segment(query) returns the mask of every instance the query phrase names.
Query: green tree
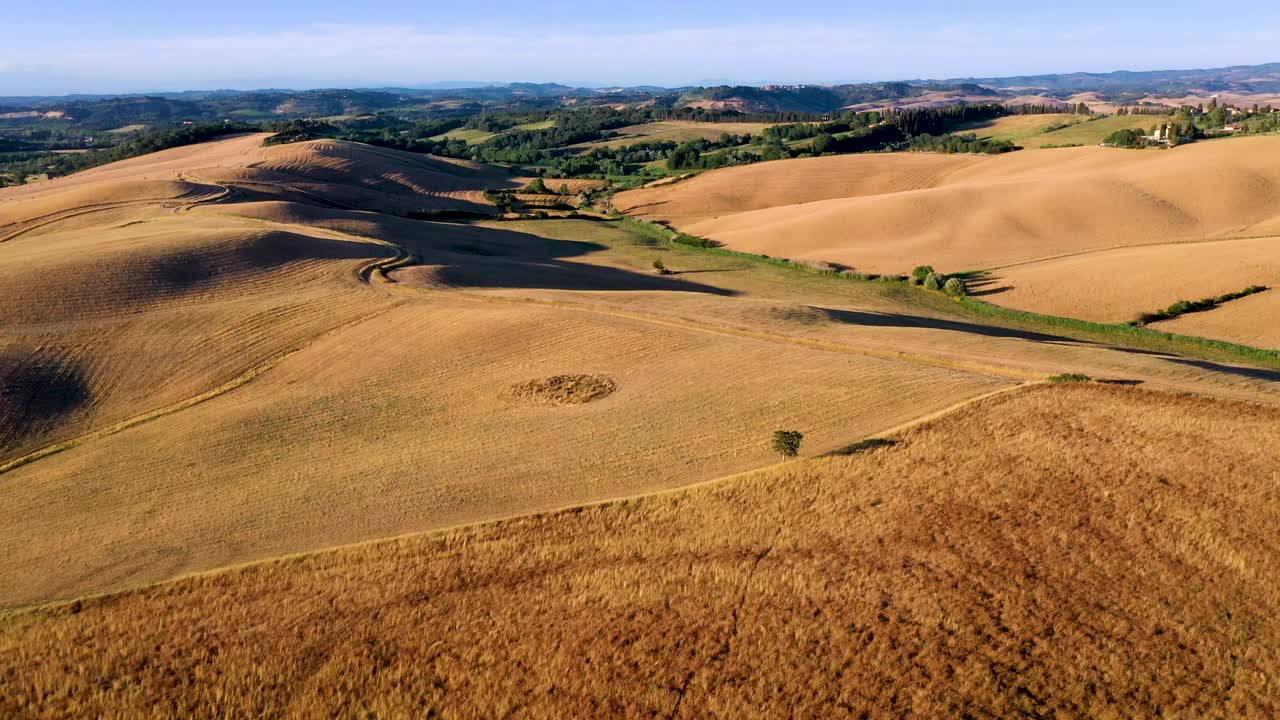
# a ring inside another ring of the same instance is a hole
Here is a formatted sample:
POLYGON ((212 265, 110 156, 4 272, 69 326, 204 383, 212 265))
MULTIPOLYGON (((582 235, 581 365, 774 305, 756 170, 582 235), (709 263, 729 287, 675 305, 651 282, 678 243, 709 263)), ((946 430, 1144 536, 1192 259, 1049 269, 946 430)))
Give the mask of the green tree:
POLYGON ((773 436, 772 445, 773 449, 785 458, 790 458, 798 455, 804 435, 801 432, 793 430, 779 430, 774 432, 773 436))

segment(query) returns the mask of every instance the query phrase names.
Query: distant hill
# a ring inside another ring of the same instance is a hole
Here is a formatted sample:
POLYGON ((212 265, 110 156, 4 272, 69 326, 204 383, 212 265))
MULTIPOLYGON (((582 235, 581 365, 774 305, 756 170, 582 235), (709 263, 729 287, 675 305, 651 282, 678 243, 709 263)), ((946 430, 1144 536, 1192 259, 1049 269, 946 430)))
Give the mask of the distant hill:
POLYGON ((1213 69, 1142 71, 1118 71, 1107 73, 1077 73, 1000 77, 955 79, 939 81, 945 83, 969 82, 1000 89, 1021 88, 1034 88, 1057 94, 1070 94, 1082 92, 1098 92, 1103 96, 1125 93, 1135 93, 1159 95, 1179 95, 1196 90, 1211 91, 1231 91, 1243 93, 1280 93, 1280 62, 1253 66, 1236 66, 1213 69))
MULTIPOLYGON (((0 107, 10 113, 33 110, 58 111, 84 129, 101 130, 135 124, 332 117, 392 111, 402 116, 459 117, 490 110, 549 109, 595 103, 627 103, 654 102, 671 107, 697 107, 753 113, 825 113, 893 107, 925 107, 994 102, 1035 102, 1037 97, 1060 101, 1080 93, 1095 93, 1102 102, 1135 102, 1146 96, 1181 97, 1191 93, 1280 94, 1280 62, 1261 65, 1210 69, 1079 73, 824 85, 728 85, 670 88, 656 86, 578 87, 557 83, 526 83, 441 82, 419 87, 387 87, 367 89, 314 89, 210 90, 145 94, 0 97, 0 107)), ((0 127, 38 120, 0 117, 0 127)))

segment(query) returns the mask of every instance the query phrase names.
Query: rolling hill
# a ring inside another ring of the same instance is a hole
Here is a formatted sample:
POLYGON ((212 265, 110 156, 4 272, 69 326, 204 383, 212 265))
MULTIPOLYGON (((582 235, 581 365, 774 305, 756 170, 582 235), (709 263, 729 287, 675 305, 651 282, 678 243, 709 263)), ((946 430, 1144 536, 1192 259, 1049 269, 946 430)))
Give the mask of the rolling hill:
MULTIPOLYGON (((734 250, 839 263, 865 272, 904 273, 915 265, 933 265, 946 272, 985 270, 975 288, 995 303, 1023 310, 1105 322, 1122 322, 1180 300, 1193 300, 1277 282, 1275 264, 1280 232, 1280 174, 1268 160, 1280 147, 1280 137, 1257 137, 1207 143, 1165 151, 1131 152, 1090 146, 992 157, 930 155, 839 156, 766 163, 711 172, 688 180, 623 193, 615 202, 623 211, 721 242, 734 250)), ((1206 327, 1204 334, 1224 340, 1274 345, 1274 319, 1263 313, 1254 321, 1220 325, 1206 318, 1179 320, 1175 327, 1206 327)))
MULTIPOLYGON (((0 192, 0 646, 0 715, 129 717, 154 707, 169 715, 458 714, 776 715, 782 707, 883 716, 1096 714, 1108 709, 1267 716, 1278 696, 1261 673, 1276 651, 1274 437, 1280 397, 1280 355, 1152 333, 1128 335, 994 314, 917 287, 809 271, 793 262, 671 243, 663 229, 593 210, 561 219, 498 212, 484 192, 523 184, 504 169, 328 139, 269 147, 256 133, 161 152, 0 192), (804 460, 774 467, 773 431, 802 430, 804 460), (1067 372, 1099 379, 1084 386, 1045 385, 1067 372), (420 219, 439 211, 470 214, 468 223, 420 219)), ((617 195, 618 206, 694 228, 718 223, 795 258, 796 242, 875 250, 884 264, 990 267, 1001 259, 1098 262, 1087 272, 1112 284, 1107 244, 1120 237, 1154 269, 1138 296, 1086 295, 1119 303, 1154 301, 1163 274, 1186 278, 1212 261, 1158 261, 1167 243, 1141 245, 1164 226, 1223 238, 1215 279, 1271 262, 1268 244, 1242 237, 1274 226, 1272 137, 1142 153, 1083 148, 999 157, 883 154, 762 163, 617 195), (1209 177, 1224 191, 1209 197, 1185 191, 1188 181, 1209 177)), ((1053 292, 1080 292, 1062 270, 1053 292)))

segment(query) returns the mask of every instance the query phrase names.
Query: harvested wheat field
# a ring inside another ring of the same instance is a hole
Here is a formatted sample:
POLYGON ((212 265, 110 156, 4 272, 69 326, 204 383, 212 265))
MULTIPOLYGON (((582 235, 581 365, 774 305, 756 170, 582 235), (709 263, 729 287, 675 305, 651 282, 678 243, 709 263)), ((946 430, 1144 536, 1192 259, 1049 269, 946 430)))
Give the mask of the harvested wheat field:
POLYGON ((27 235, 0 245, 0 371, 5 391, 0 397, 0 463, 53 443, 182 401, 241 378, 265 362, 320 335, 389 306, 389 299, 360 289, 351 267, 393 255, 390 247, 294 226, 269 226, 228 217, 163 214, 150 220, 111 227, 27 235))
POLYGON ((995 389, 1069 370, 1231 396, 1278 399, 1267 372, 1118 351, 1061 338, 946 319, 950 305, 914 291, 826 278, 667 247, 613 224, 579 220, 464 225, 424 222, 297 201, 262 200, 239 185, 216 201, 169 209, 92 234, 57 231, 57 223, 0 245, 11 268, 6 405, 22 432, 6 440, 1 541, 12 549, 0 563, 0 603, 19 604, 117 589, 238 562, 670 487, 757 467, 769 461, 768 435, 777 425, 804 427, 811 450, 832 449, 995 389), (575 374, 608 379, 615 389, 578 405, 517 401, 511 387, 575 374), (646 267, 659 252, 675 272, 661 277, 646 267), (409 264, 377 274, 367 269, 400 257, 409 264))
POLYGON ((1263 136, 1192 145, 1169 151, 1132 151, 1095 147, 989 156, 854 155, 771 162, 710 172, 682 182, 623 193, 614 201, 631 215, 670 222, 681 230, 723 242, 730 248, 776 256, 834 261, 870 272, 903 272, 920 263, 951 272, 982 269, 1071 253, 1161 242, 1275 234, 1280 222, 1280 167, 1270 160, 1280 149, 1280 137, 1263 136), (810 179, 829 174, 849 178, 842 184, 810 189, 810 179))
MULTIPOLYGON (((981 285, 995 303, 1020 309, 1106 322, 1122 322, 1134 319, 1138 314, 1162 309, 1179 300, 1197 300, 1239 291, 1254 284, 1280 288, 1280 236, 1195 243, 1178 243, 1113 249, 1000 268, 991 271, 981 285)), ((1254 319, 1264 329, 1280 330, 1280 316, 1258 315, 1254 319)))
POLYGON ((310 343, 247 386, 176 413, 24 465, 3 475, 0 541, 13 547, 0 562, 0 604, 25 603, 124 587, 249 560, 671 487, 749 469, 770 462, 769 434, 775 427, 804 426, 813 450, 834 449, 918 416, 1014 383, 1009 379, 543 306, 425 297, 310 343), (533 402, 512 395, 512 385, 568 374, 605 375, 616 390, 580 405, 533 402))
POLYGON ((1221 339, 1261 348, 1280 349, 1280 282, 1266 292, 1235 300, 1206 312, 1192 313, 1154 324, 1155 328, 1170 332, 1221 339))
MULTIPOLYGON (((493 209, 479 189, 521 183, 498 169, 329 140, 262 148, 262 136, 240 136, 97 168, 61 181, 0 191, 0 608, 0 715, 130 717, 147 705, 169 716, 358 714, 551 715, 728 715, 865 711, 869 714, 1096 714, 1101 707, 1265 715, 1276 693, 1269 675, 1274 547, 1251 539, 1275 521, 1273 430, 1280 394, 1280 355, 1148 337, 1127 338, 987 317, 938 293, 677 245, 627 221, 572 219, 450 223, 410 219, 406 214, 493 209), (776 462, 770 438, 776 429, 802 430, 804 455, 866 451, 737 477, 776 462), (1203 396, 1089 387, 1020 388, 1061 372, 1203 396), (447 528, 445 533, 279 561, 285 556, 447 528), (272 563, 151 587, 182 576, 265 560, 272 563)), ((1038 160, 915 155, 812 159, 794 183, 722 184, 705 206, 672 194, 672 208, 708 223, 725 207, 750 217, 784 195, 807 207, 977 188, 997 161, 1009 187, 1050 182, 1038 160)), ((1263 240, 1185 245, 1234 249, 1192 261, 1233 284, 1253 266, 1273 265, 1263 240)), ((1183 268, 1150 247, 1148 293, 1183 268)), ((1083 152, 1060 172, 1083 177, 1117 161, 1083 152)), ((1124 154, 1126 172, 1183 155, 1179 152, 1124 154)), ((766 167, 767 163, 683 181, 662 192, 766 167)), ((1227 209, 1188 201, 1186 212, 1209 218, 1227 209)), ((1236 230, 1267 224, 1260 209, 1236 230)))
POLYGON ((27 717, 234 716, 521 717, 1006 717, 1010 716, 1270 718, 1280 711, 1280 549, 1272 530, 1280 520, 1275 456, 1280 413, 1260 406, 1102 386, 1056 386, 991 398, 851 455, 794 462, 698 488, 291 558, 11 615, 0 623, 0 712, 27 717))

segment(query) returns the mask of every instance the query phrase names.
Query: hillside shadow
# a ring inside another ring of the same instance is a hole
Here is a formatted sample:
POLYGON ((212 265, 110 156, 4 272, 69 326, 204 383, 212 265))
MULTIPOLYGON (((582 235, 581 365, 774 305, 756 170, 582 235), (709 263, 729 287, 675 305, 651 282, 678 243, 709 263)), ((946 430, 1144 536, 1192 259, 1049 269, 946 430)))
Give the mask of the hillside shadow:
POLYGON ((357 260, 393 256, 395 251, 391 248, 380 244, 320 237, 274 230, 246 241, 174 252, 149 259, 145 265, 145 280, 140 287, 161 288, 173 292, 194 291, 225 275, 245 269, 267 270, 291 263, 318 260, 357 260))
POLYGON ((620 268, 569 260, 608 250, 607 246, 594 242, 547 238, 524 232, 483 226, 424 223, 424 233, 410 237, 397 236, 394 241, 417 258, 419 264, 429 266, 436 281, 449 286, 465 288, 563 290, 586 291, 662 291, 693 292, 724 296, 737 295, 735 291, 682 279, 676 276, 641 273, 620 268))
POLYGON ((826 308, 815 308, 834 321, 850 324, 877 327, 894 327, 945 330, 992 337, 1019 339, 1047 343, 1080 345, 1089 343, 1067 337, 969 322, 897 313, 857 311, 826 308))
POLYGON ((997 276, 993 276, 986 273, 980 273, 965 279, 968 295, 976 297, 992 296, 1003 293, 1013 289, 1010 285, 1002 284, 1002 279, 997 276))
POLYGON ((88 404, 91 394, 82 370, 77 366, 56 357, 43 356, 38 353, 27 356, 14 353, 0 355, 0 449, 10 448, 29 438, 52 430, 59 420, 88 404))
POLYGON ((1178 364, 1191 366, 1210 371, 1270 382, 1280 382, 1280 371, 1258 368, 1227 365, 1210 361, 1171 356, 1166 356, 1165 360, 1178 364))

